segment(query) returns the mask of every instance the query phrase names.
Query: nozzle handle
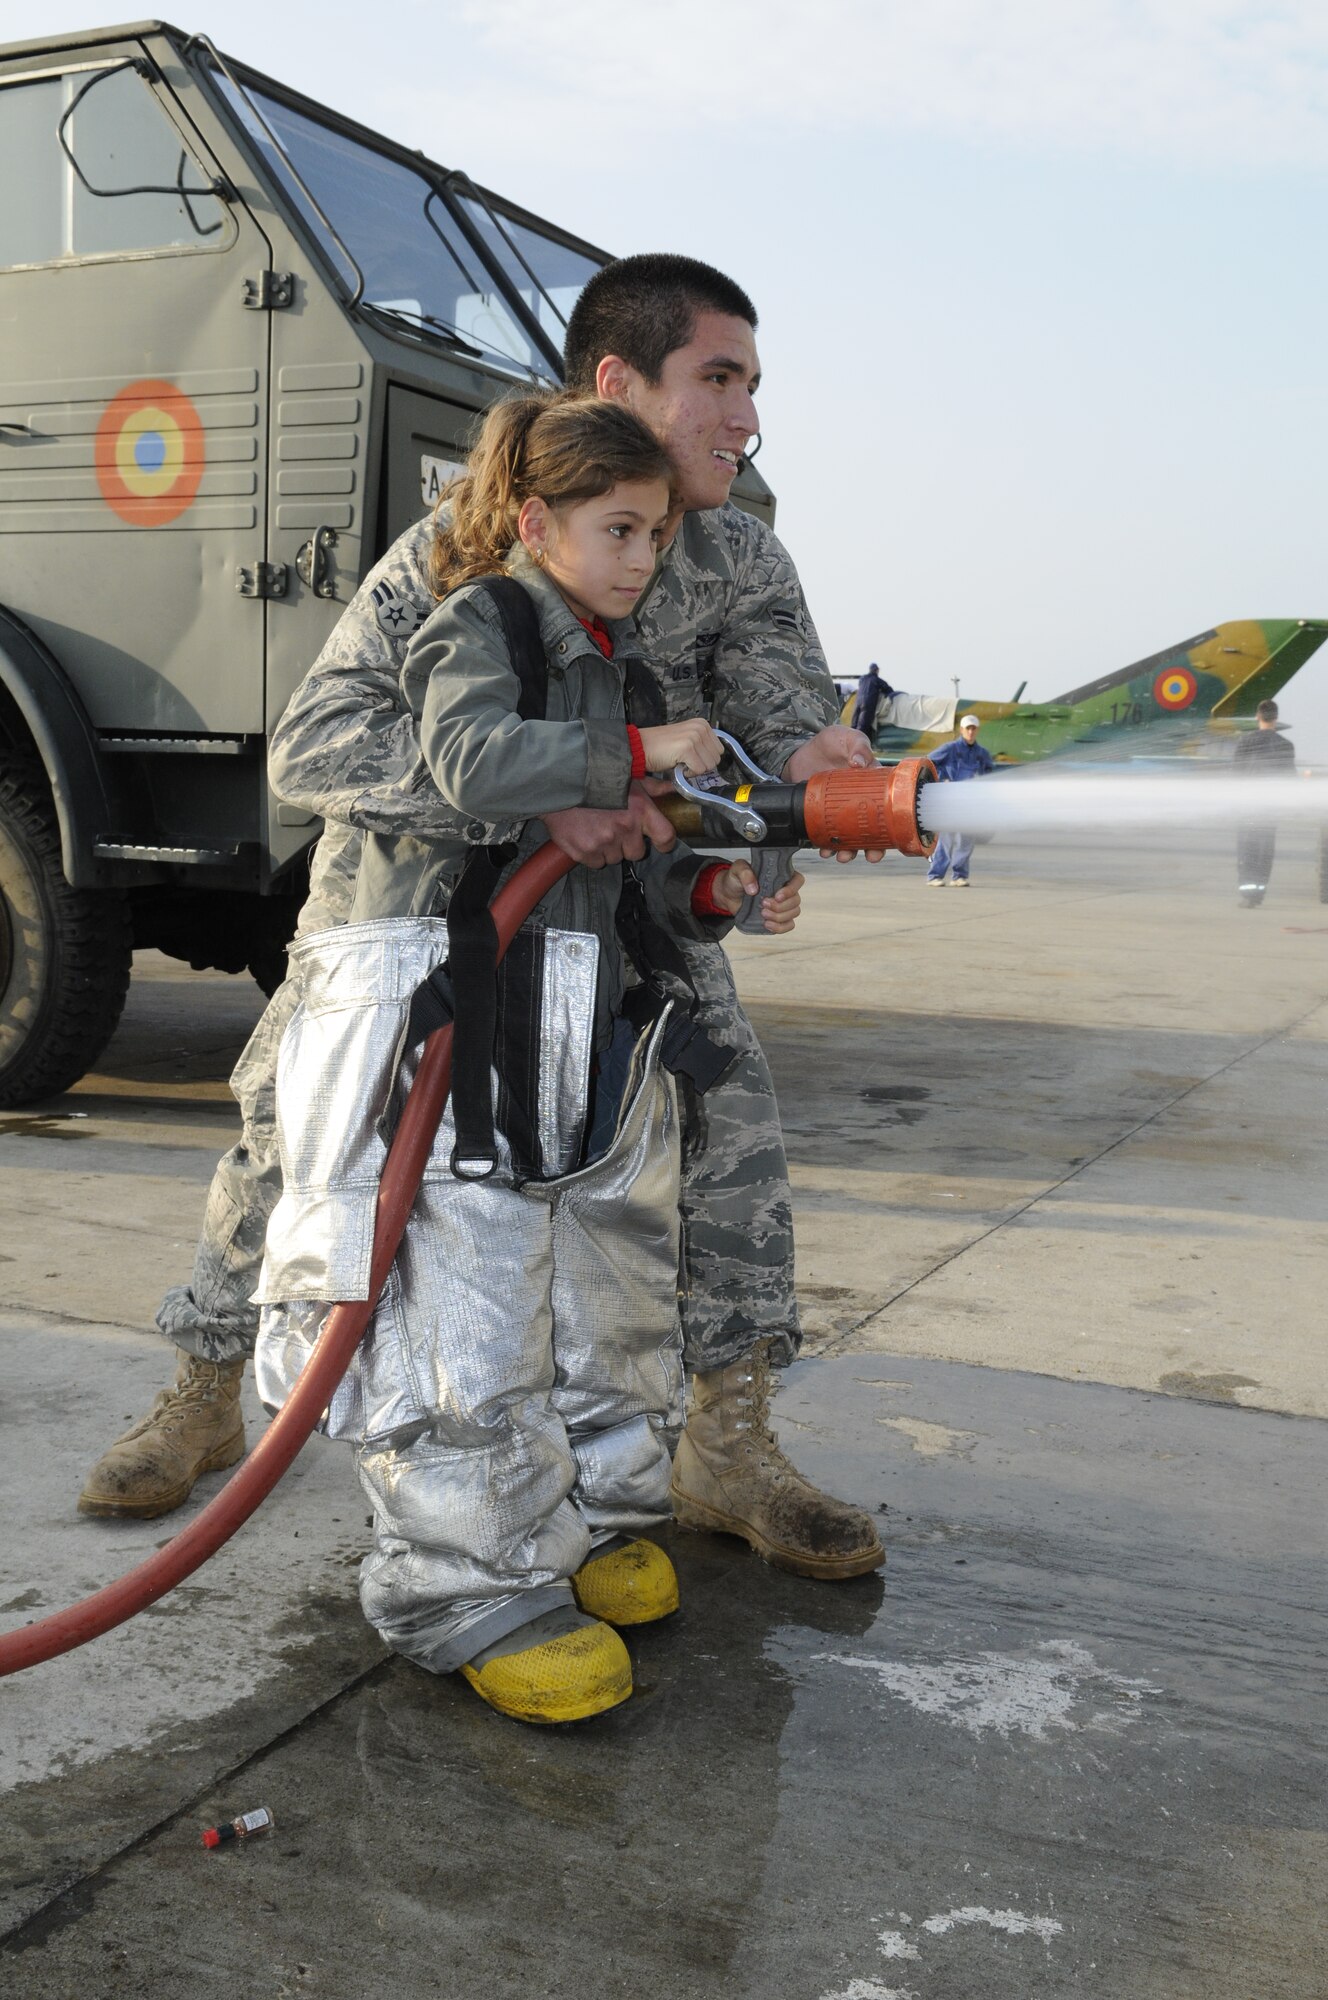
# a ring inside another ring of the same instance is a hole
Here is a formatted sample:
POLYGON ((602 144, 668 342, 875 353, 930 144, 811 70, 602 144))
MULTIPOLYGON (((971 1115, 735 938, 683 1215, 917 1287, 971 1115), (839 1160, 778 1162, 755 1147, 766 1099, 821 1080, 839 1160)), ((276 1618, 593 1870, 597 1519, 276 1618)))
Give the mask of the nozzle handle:
POLYGON ((724 791, 704 778, 698 781, 692 780, 682 765, 677 765, 672 773, 675 790, 684 798, 712 813, 732 821, 734 828, 749 844, 758 845, 765 839, 768 831, 765 820, 748 806, 730 799, 724 791))
POLYGON ((741 743, 728 732, 716 729, 714 733, 720 742, 725 744, 731 754, 754 781, 761 783, 773 784, 781 782, 774 775, 765 771, 754 762, 741 743))

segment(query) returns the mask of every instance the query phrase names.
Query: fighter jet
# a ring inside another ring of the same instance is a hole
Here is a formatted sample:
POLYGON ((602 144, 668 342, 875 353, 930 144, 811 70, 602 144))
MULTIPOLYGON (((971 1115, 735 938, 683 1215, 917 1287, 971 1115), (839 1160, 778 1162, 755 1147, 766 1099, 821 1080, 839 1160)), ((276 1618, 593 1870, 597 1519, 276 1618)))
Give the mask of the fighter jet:
MULTIPOLYGON (((1022 702, 1023 683, 1009 702, 922 696, 896 691, 879 702, 872 739, 878 757, 885 762, 928 753, 955 735, 958 715, 973 713, 981 723, 980 739, 1001 765, 1072 755, 1100 760, 1229 754, 1230 738, 1252 722, 1257 703, 1274 697, 1328 638, 1328 620, 1285 619, 1229 622, 1046 702, 1022 702)), ((851 696, 841 717, 850 722, 855 701, 851 696)), ((887 663, 884 677, 894 680, 887 663)))

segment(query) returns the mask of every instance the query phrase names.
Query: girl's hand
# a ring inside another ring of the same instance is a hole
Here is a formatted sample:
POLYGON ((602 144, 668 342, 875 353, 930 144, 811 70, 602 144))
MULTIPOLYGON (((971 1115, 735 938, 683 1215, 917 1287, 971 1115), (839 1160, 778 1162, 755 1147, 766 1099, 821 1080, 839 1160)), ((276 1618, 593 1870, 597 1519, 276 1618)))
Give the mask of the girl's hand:
POLYGON ((700 718, 690 718, 676 723, 644 728, 639 732, 648 771, 654 773, 670 773, 679 764, 691 776, 716 770, 723 754, 723 747, 708 724, 700 718))
POLYGON ((763 927, 771 935, 782 935, 792 930, 800 913, 800 891, 805 882, 806 877, 796 870, 774 896, 764 898, 761 904, 763 927))
POLYGON ((736 916, 747 899, 759 893, 759 883, 755 872, 749 863, 740 861, 726 867, 712 878, 709 885, 709 894, 714 903, 731 916, 736 916))
MULTIPOLYGON (((732 916, 738 915, 744 902, 750 897, 759 893, 759 882, 753 867, 748 862, 740 861, 729 865, 711 879, 709 893, 714 903, 732 916)), ((800 892, 806 877, 795 871, 787 882, 773 896, 761 899, 762 928, 771 935, 781 935, 791 931, 800 912, 800 892)))

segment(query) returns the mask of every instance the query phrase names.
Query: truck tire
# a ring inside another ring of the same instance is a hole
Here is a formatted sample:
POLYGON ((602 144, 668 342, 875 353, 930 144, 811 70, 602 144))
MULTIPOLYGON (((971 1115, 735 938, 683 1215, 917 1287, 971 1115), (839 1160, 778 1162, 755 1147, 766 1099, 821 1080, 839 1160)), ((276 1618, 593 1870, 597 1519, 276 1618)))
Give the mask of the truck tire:
POLYGON ((128 988, 131 959, 131 932, 126 900, 121 892, 74 890, 63 876, 59 829, 43 773, 32 765, 0 761, 0 1108, 26 1105, 61 1092, 79 1079, 100 1055, 119 1021, 128 988))

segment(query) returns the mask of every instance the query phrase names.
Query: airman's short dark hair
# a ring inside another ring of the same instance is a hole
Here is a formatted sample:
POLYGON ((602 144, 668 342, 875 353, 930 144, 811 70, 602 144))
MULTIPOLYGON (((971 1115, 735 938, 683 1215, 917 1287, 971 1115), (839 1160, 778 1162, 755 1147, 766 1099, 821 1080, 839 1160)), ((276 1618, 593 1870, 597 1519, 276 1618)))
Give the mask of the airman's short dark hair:
POLYGON ((1263 700, 1256 706, 1256 720, 1272 723, 1277 721, 1279 717, 1279 709, 1277 703, 1271 700, 1263 700))
POLYGON ((683 255, 649 252, 609 262, 590 279, 574 306, 565 337, 565 381, 578 394, 595 394, 597 366, 607 356, 616 355, 637 370, 651 385, 659 383, 667 356, 690 342, 699 313, 708 310, 746 321, 755 331, 758 321, 754 305, 742 288, 714 267, 683 255))

